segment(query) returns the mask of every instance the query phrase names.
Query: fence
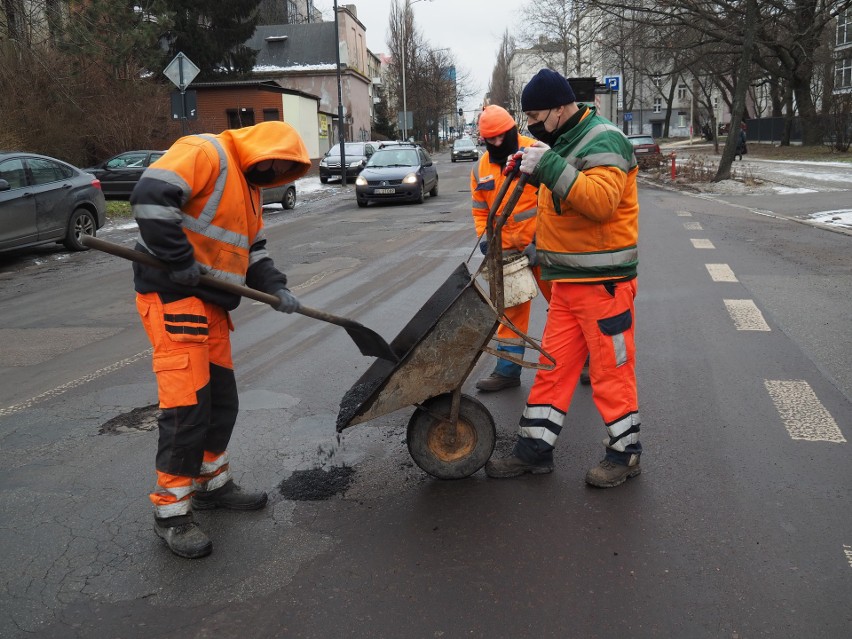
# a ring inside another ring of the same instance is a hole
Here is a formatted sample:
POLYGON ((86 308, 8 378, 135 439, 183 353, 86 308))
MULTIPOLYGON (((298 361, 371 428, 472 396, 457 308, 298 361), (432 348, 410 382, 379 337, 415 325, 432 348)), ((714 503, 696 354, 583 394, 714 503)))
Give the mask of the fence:
MULTIPOLYGON (((746 136, 748 141, 757 142, 771 142, 778 143, 783 139, 786 120, 784 117, 770 117, 772 118, 749 119, 745 121, 746 127, 746 136)), ((790 137, 790 142, 801 142, 802 138, 802 129, 799 117, 793 117, 792 121, 790 137)))

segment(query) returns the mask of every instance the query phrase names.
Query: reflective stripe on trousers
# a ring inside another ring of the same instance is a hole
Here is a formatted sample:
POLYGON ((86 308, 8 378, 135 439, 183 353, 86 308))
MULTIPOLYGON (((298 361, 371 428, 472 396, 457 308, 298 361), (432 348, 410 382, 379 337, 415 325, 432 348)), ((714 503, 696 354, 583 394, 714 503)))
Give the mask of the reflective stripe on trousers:
MULTIPOLYGON (((519 436, 514 454, 529 461, 550 460, 587 355, 590 359, 589 368, 593 400, 607 428, 607 436, 604 440, 608 457, 617 463, 628 464, 633 455, 639 455, 642 449, 639 440, 640 423, 635 375, 634 310, 636 279, 607 286, 597 284, 575 284, 567 282, 554 282, 542 347, 558 361, 553 370, 538 370, 520 424, 519 436)), ((539 362, 548 363, 542 355, 539 362)))

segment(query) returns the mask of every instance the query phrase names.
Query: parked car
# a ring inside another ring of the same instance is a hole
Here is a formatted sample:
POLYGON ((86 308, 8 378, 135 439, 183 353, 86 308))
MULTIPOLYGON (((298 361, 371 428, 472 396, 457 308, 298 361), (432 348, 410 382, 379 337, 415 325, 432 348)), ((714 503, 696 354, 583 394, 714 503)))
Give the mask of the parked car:
POLYGON ((296 190, 295 183, 289 183, 282 186, 266 188, 262 190, 263 204, 280 203, 284 209, 293 209, 296 204, 296 190))
POLYGON ((454 162, 464 159, 469 159, 475 161, 479 160, 479 153, 472 139, 468 138, 460 138, 454 141, 451 156, 451 161, 454 162))
MULTIPOLYGON (((378 142, 346 142, 344 147, 347 178, 357 176, 364 167, 369 159, 378 148, 378 142)), ((341 177, 341 161, 340 144, 335 144, 320 161, 319 166, 320 181, 324 184, 332 177, 341 177)))
POLYGON ((637 134, 627 136, 634 148, 634 154, 640 169, 644 169, 661 166, 663 158, 659 146, 651 135, 637 134))
POLYGON ((145 169, 164 154, 165 150, 136 150, 122 153, 92 167, 83 170, 94 175, 100 180, 105 197, 109 199, 129 199, 131 193, 145 169))
POLYGON ((0 251, 15 249, 53 242, 61 242, 70 250, 87 250, 81 242, 82 235, 94 235, 106 223, 106 204, 100 181, 96 177, 55 158, 30 153, 0 152, 0 251))
POLYGON ((427 152, 417 145, 409 144, 380 149, 373 154, 361 173, 356 179, 356 200, 359 207, 364 207, 371 202, 400 200, 423 203, 427 191, 432 198, 438 195, 438 176, 436 167, 427 152))

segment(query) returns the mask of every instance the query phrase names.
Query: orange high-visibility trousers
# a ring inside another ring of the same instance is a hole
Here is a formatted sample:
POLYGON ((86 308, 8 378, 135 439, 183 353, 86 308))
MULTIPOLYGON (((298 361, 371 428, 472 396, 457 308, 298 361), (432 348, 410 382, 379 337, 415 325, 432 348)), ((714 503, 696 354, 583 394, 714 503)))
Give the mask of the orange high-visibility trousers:
POLYGON ((156 460, 157 484, 150 496, 157 517, 179 516, 188 513, 192 493, 199 489, 213 490, 225 484, 230 478, 227 449, 238 411, 238 400, 231 353, 230 332, 233 328, 227 312, 220 307, 195 297, 187 297, 165 303, 157 293, 137 294, 137 308, 144 328, 153 346, 153 369, 157 378, 160 413, 158 417, 159 436, 156 460))
MULTIPOLYGON (((634 306, 637 284, 634 280, 603 284, 577 284, 559 281, 553 283, 549 311, 541 347, 556 359, 556 366, 551 370, 538 370, 520 421, 519 435, 514 455, 531 462, 550 460, 582 368, 588 355, 593 400, 606 425, 607 436, 604 440, 607 458, 623 465, 635 465, 642 450, 639 440, 640 423, 635 373, 634 306)), ((539 362, 549 363, 542 355, 539 362)))

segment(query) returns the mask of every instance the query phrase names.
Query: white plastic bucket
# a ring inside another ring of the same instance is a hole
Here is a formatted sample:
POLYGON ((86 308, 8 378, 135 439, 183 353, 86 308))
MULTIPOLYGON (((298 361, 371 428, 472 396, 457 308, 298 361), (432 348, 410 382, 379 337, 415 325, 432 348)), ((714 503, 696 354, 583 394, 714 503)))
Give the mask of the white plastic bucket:
MULTIPOLYGON (((538 287, 527 257, 526 255, 518 254, 505 259, 503 265, 504 307, 509 308, 524 303, 534 298, 538 293, 538 287)), ((489 276, 486 269, 483 273, 487 281, 489 276)))

